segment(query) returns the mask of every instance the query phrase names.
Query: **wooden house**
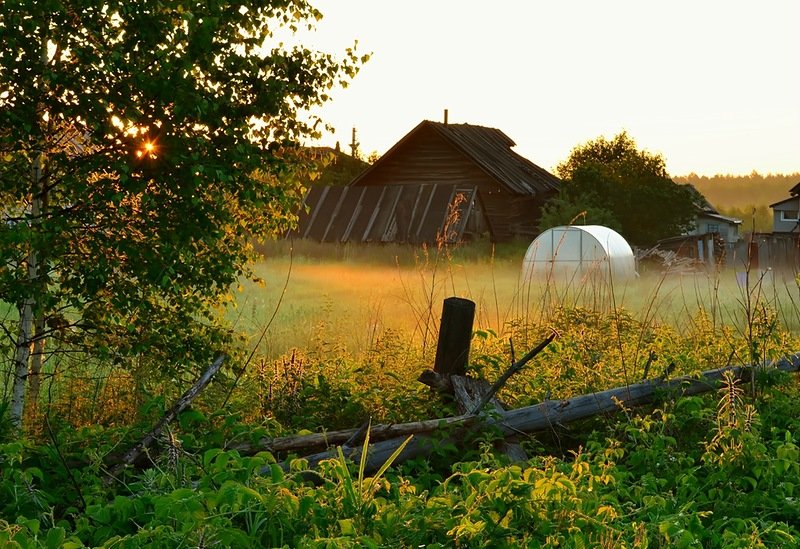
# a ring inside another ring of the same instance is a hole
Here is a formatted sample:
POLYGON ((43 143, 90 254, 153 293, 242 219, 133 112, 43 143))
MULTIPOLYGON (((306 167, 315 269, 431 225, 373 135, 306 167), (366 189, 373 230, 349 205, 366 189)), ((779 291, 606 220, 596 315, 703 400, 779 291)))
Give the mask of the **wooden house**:
POLYGON ((495 242, 507 241, 517 237, 530 239, 538 234, 538 222, 543 202, 558 193, 560 185, 558 178, 513 151, 514 142, 499 129, 472 125, 440 123, 426 120, 420 123, 371 166, 359 175, 346 188, 314 186, 306 198, 307 213, 301 215, 297 235, 326 242, 434 242, 441 239, 451 242, 486 237, 495 242))
POLYGON ((691 235, 695 235, 716 234, 720 236, 726 250, 733 250, 740 238, 740 226, 743 224, 741 219, 723 215, 718 212, 699 191, 690 186, 695 193, 695 203, 697 211, 693 229, 686 234, 691 235))
POLYGON ((788 277, 788 281, 793 282, 800 266, 800 182, 789 190, 789 197, 769 205, 773 212, 773 233, 754 233, 749 235, 740 244, 737 250, 741 268, 746 268, 757 273, 761 276, 770 271, 788 277))
POLYGON ((691 258, 710 265, 729 260, 733 257, 732 253, 740 238, 741 219, 731 217, 720 214, 711 204, 703 194, 690 184, 685 184, 693 195, 696 212, 693 227, 683 235, 665 239, 658 242, 659 248, 675 252, 680 257, 691 258))
POLYGON ((789 191, 790 197, 770 205, 770 207, 773 211, 773 233, 796 233, 800 232, 800 182, 789 191))

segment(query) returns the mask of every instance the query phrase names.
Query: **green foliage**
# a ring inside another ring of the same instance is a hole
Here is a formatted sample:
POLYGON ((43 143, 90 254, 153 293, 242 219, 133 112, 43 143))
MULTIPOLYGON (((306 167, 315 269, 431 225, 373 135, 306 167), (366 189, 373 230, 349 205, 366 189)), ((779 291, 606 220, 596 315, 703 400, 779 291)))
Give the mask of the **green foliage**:
POLYGON ((361 61, 350 48, 342 59, 299 47, 285 47, 279 34, 310 25, 322 15, 302 0, 283 2, 245 2, 237 4, 145 1, 115 5, 103 1, 57 2, 22 1, 0 3, 0 29, 4 42, 0 63, 0 300, 19 308, 20 327, 4 319, 4 334, 21 334, 16 357, 19 379, 24 379, 25 351, 31 342, 30 324, 37 325, 36 339, 50 339, 49 349, 117 360, 144 354, 162 369, 185 370, 187 363, 206 362, 232 339, 228 330, 218 322, 215 308, 229 300, 228 287, 248 273, 252 238, 288 230, 312 167, 298 141, 317 134, 317 120, 302 121, 300 113, 329 99, 326 90, 353 77, 361 61))
POLYGON ((261 421, 265 419, 272 420, 290 430, 323 428, 332 429, 353 427, 355 423, 361 424, 371 417, 375 422, 402 422, 436 412, 423 386, 416 383, 418 366, 406 344, 389 333, 383 336, 360 362, 342 355, 330 354, 324 358, 306 355, 296 351, 272 361, 262 359, 253 368, 246 381, 258 390, 244 395, 236 404, 251 410, 250 419, 261 421))
POLYGON ((562 225, 599 225, 608 227, 619 232, 623 230, 621 224, 609 209, 586 202, 578 201, 567 192, 563 190, 558 196, 549 200, 543 209, 539 224, 541 230, 562 225))
POLYGON ((373 162, 366 162, 357 157, 353 157, 342 152, 337 149, 321 148, 313 149, 313 154, 322 161, 322 165, 319 171, 319 178, 314 180, 314 184, 326 186, 343 186, 348 185, 373 162))
MULTIPOLYGON (((559 334, 526 369, 525 374, 512 377, 500 397, 514 407, 532 404, 543 400, 548 393, 554 400, 660 377, 668 368, 673 375, 694 374, 719 364, 720 358, 735 354, 743 362, 748 360, 747 343, 728 326, 714 325, 702 309, 693 319, 691 331, 681 331, 665 323, 652 320, 641 320, 625 308, 608 315, 584 307, 555 307, 539 322, 513 321, 504 336, 482 331, 473 340, 470 366, 475 376, 490 380, 497 379, 511 364, 510 338, 517 350, 533 348, 553 329, 559 334)), ((769 340, 755 339, 771 353, 780 348, 781 339, 774 340, 771 333, 769 340)))
POLYGON ((558 166, 557 173, 564 182, 559 196, 544 207, 541 229, 572 223, 585 212, 585 222, 609 225, 618 229, 625 238, 636 245, 650 245, 661 239, 681 234, 691 226, 696 212, 692 194, 688 187, 677 185, 668 177, 663 156, 638 150, 634 141, 624 132, 609 140, 601 137, 574 148, 568 159, 558 166))
MULTIPOLYGON (((181 418, 172 439, 181 439, 180 453, 156 457, 156 468, 127 474, 120 483, 104 486, 94 452, 109 452, 118 434, 100 429, 66 433, 58 442, 82 493, 68 487, 64 467, 51 447, 17 441, 0 445, 0 543, 9 547, 151 546, 210 545, 245 547, 397 546, 690 547, 748 547, 795 546, 800 540, 800 506, 797 501, 800 452, 795 434, 800 426, 800 386, 792 376, 774 375, 764 381, 760 400, 752 403, 731 378, 721 385, 718 393, 664 401, 652 409, 629 410, 601 422, 582 444, 560 457, 539 454, 522 463, 509 464, 494 452, 490 439, 437 474, 424 461, 393 470, 391 457, 373 477, 342 454, 321 464, 311 484, 304 460, 279 461, 267 452, 248 457, 187 435, 213 432, 214 419, 195 412, 181 418)), ((245 426, 224 418, 229 437, 245 426)), ((361 451, 361 464, 370 450, 361 451)))
MULTIPOLYGON (((45 442, 0 436, 0 545, 15 547, 137 547, 212 546, 259 547, 791 547, 800 544, 800 509, 797 478, 800 471, 800 384, 795 374, 756 371, 757 393, 745 390, 745 384, 728 377, 716 393, 678 398, 675 393, 660 395, 656 403, 539 433, 521 441, 531 459, 512 464, 495 450, 495 434, 445 431, 433 443, 431 456, 393 467, 394 455, 371 478, 362 465, 371 448, 360 449, 360 464, 351 463, 343 450, 311 472, 306 460, 264 452, 247 456, 233 450, 239 442, 336 427, 356 427, 372 415, 373 423, 420 419, 452 412, 414 379, 429 364, 408 337, 393 331, 380 332, 363 355, 347 355, 328 326, 320 329, 311 349, 253 363, 226 411, 197 401, 172 424, 149 454, 154 466, 146 470, 128 470, 108 486, 103 478, 110 456, 128 448, 170 402, 164 394, 139 395, 141 424, 75 429, 70 422, 53 420, 54 435, 45 442)), ((762 294, 745 289, 739 305, 746 313, 733 325, 722 324, 716 302, 695 312, 681 327, 668 324, 654 310, 640 316, 620 307, 604 312, 564 303, 543 311, 541 317, 510 320, 501 332, 480 328, 473 335, 470 371, 493 382, 515 357, 555 329, 559 337, 501 390, 500 398, 513 405, 530 404, 665 375, 693 374, 731 360, 772 357, 797 346, 797 339, 784 329, 762 294)), ((109 391, 96 406, 114 408, 117 394, 109 391)))

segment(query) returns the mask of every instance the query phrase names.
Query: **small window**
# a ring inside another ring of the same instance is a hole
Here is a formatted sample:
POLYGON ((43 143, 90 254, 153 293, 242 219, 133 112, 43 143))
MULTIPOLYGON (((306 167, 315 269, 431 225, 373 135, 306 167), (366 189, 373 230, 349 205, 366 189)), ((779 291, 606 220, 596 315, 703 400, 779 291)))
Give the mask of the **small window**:
POLYGON ((798 215, 799 212, 796 210, 781 210, 781 221, 798 221, 800 218, 798 215))
POLYGON ((707 227, 707 232, 710 233, 718 233, 720 232, 720 228, 719 224, 708 224, 707 227))

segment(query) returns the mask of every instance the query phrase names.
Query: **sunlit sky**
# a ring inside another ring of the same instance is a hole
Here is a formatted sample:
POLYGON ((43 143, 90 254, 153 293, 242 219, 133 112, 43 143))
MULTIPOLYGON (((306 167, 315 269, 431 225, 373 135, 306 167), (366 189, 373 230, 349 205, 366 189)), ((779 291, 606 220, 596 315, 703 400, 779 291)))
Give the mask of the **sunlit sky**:
POLYGON ((358 51, 373 55, 349 87, 333 92, 333 101, 322 110, 323 119, 336 127, 336 134, 324 136, 322 144, 333 146, 337 140, 347 152, 353 126, 364 153, 384 153, 423 119, 442 121, 444 109, 448 109, 450 123, 472 123, 501 129, 518 144, 514 150, 550 171, 568 156, 573 147, 602 135, 610 138, 625 129, 641 149, 664 155, 670 175, 732 173, 800 173, 800 0, 674 0, 658 2, 639 0, 495 0, 491 1, 455 0, 310 0, 324 15, 315 33, 303 39, 308 46, 339 53, 358 39, 358 51))

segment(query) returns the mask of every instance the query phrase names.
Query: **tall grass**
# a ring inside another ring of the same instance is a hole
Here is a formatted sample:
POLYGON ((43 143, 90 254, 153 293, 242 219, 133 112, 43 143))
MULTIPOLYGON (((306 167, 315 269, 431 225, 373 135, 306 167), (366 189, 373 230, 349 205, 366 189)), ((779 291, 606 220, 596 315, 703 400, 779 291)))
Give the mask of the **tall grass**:
MULTIPOLYGON (((753 316, 769 309, 786 329, 800 331, 800 290, 793 276, 770 272, 742 274, 746 267, 730 267, 691 273, 653 270, 633 280, 604 282, 595 277, 577 279, 567 286, 541 280, 523 281, 521 274, 525 246, 519 244, 494 249, 484 243, 448 249, 446 255, 431 249, 396 246, 342 245, 295 242, 287 293, 262 350, 266 356, 279 356, 294 347, 321 350, 337 346, 354 353, 366 352, 386 330, 397 331, 425 346, 440 316, 442 299, 453 295, 476 301, 475 329, 506 334, 510 325, 521 320, 529 324, 547 323, 549 317, 561 308, 579 307, 607 314, 623 311, 646 325, 665 324, 680 332, 691 332, 700 313, 715 327, 727 326, 743 335, 752 328, 753 316)), ((247 284, 237 298, 238 329, 254 334, 273 311, 290 270, 289 241, 272 243, 254 272, 265 281, 265 285, 247 284)))
MULTIPOLYGON (((743 273, 731 268, 687 274, 652 269, 635 280, 607 282, 592 278, 575 280, 571 285, 559 286, 521 278, 525 244, 493 247, 486 243, 444 248, 338 245, 282 241, 263 246, 264 258, 254 268, 262 283, 242 281, 225 313, 255 351, 254 370, 243 385, 285 393, 283 359, 297 349, 299 387, 259 406, 285 408, 287 417, 309 394, 323 394, 325 421, 342 416, 339 404, 353 402, 352 393, 359 390, 359 406, 393 420, 411 417, 414 406, 428 407, 430 398, 413 398, 422 386, 414 382, 420 370, 431 366, 443 299, 456 295, 476 302, 475 337, 470 362, 473 373, 492 381, 513 361, 515 349, 524 352, 553 327, 562 335, 541 358, 547 365, 533 373, 510 380, 505 398, 513 405, 544 398, 549 390, 561 397, 661 374, 673 360, 683 372, 739 362, 764 361, 778 352, 797 351, 795 337, 800 331, 800 287, 793 276, 769 271, 743 273), (338 397, 324 391, 343 389, 338 397)), ((149 397, 168 398, 181 387, 181 380, 162 383, 156 366, 144 356, 132 359, 124 370, 111 363, 76 363, 65 369, 50 363, 46 390, 48 406, 68 423, 124 424, 149 397)), ((8 383, 7 368, 0 382, 8 383)))

